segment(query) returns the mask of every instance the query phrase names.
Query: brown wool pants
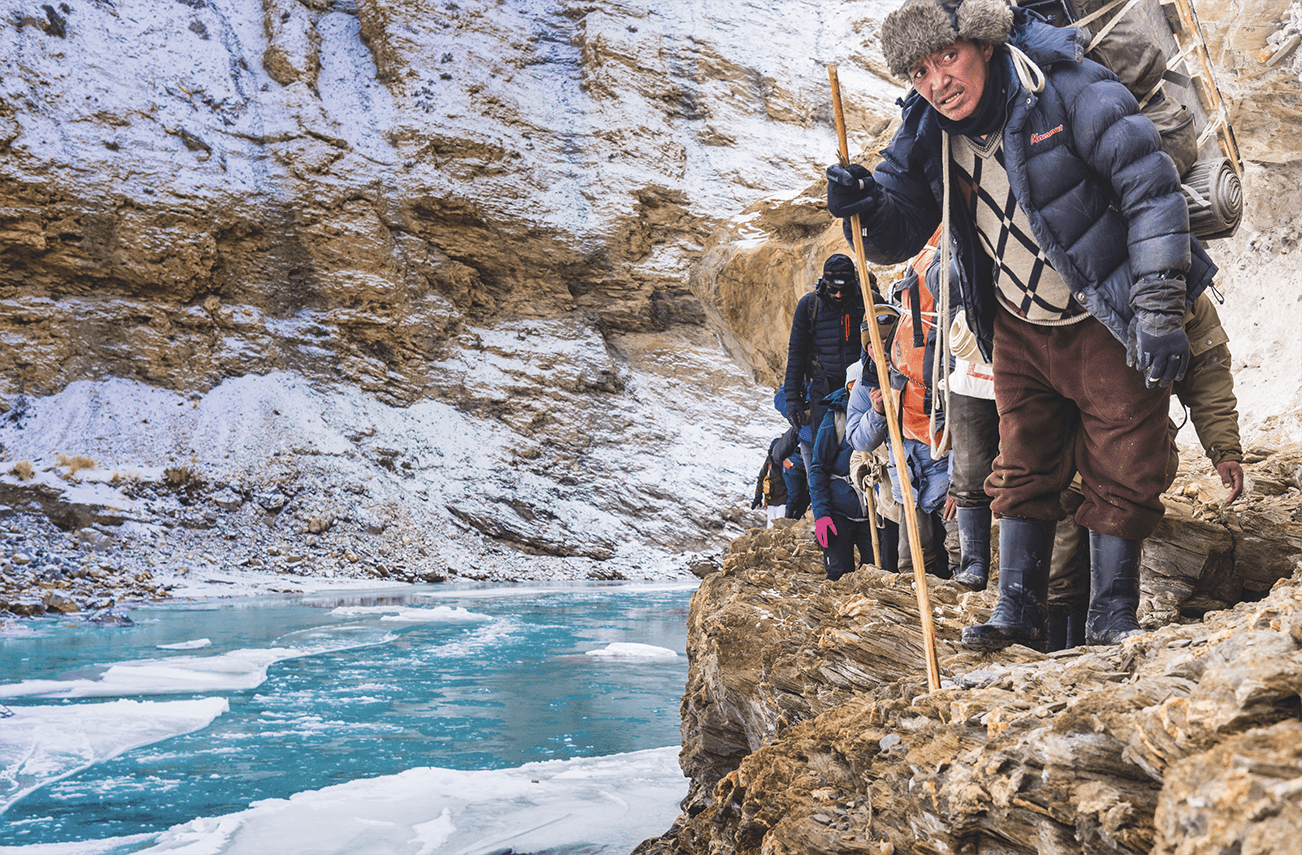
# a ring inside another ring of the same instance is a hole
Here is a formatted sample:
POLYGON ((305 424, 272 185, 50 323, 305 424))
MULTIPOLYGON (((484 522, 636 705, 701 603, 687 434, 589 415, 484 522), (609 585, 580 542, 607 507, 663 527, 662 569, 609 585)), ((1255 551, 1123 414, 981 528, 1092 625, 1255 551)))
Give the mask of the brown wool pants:
POLYGON ((1159 497, 1165 488, 1169 441, 1167 431, 1170 388, 1147 389, 1142 374, 1126 365, 1125 349, 1101 323, 1092 318, 1067 326, 1039 326, 1020 320, 1001 308, 996 312, 993 367, 995 393, 999 416, 1000 450, 984 489, 992 498, 992 511, 1005 516, 1057 521, 1065 516, 1059 496, 1079 471, 1085 499, 1074 518, 1091 531, 1141 541, 1154 531, 1165 511, 1159 497))

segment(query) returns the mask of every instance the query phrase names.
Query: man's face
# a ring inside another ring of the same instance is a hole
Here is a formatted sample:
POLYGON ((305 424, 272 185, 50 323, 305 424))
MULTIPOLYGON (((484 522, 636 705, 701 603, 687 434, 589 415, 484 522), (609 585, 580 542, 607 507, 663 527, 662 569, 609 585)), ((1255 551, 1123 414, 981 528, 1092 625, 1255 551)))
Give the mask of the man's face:
POLYGON ((911 83, 941 115, 953 121, 960 121, 973 115, 979 106, 989 74, 989 62, 993 52, 993 45, 960 40, 924 57, 911 73, 911 83))

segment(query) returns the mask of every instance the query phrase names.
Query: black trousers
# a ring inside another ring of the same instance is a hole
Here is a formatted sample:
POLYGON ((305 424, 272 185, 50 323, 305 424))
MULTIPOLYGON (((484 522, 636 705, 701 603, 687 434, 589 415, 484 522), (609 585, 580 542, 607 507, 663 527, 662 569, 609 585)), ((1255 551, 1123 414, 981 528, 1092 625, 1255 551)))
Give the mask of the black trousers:
POLYGON ((871 521, 854 521, 833 513, 832 520, 837 534, 828 533, 828 546, 823 549, 824 564, 827 578, 834 581, 855 570, 860 563, 872 564, 873 560, 871 521), (855 560, 855 550, 857 546, 860 560, 855 560))

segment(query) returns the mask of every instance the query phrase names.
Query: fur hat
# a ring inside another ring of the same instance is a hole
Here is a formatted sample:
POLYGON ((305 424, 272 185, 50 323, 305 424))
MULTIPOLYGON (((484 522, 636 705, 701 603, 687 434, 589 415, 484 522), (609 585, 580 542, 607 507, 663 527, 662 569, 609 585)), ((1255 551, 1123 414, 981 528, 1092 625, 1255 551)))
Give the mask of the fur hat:
POLYGON ((961 39, 997 45, 1006 44, 1013 22, 1013 12, 1005 0, 937 0, 910 0, 885 18, 881 31, 882 47, 890 72, 907 81, 911 71, 924 57, 961 39))

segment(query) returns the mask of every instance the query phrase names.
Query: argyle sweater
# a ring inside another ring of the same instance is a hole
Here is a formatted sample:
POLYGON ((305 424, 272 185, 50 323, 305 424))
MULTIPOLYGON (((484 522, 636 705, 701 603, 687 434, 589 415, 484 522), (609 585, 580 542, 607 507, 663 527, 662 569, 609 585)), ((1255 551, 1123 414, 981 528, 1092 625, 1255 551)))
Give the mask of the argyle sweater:
POLYGON ((960 134, 951 137, 956 178, 976 227, 983 250, 995 261, 994 282, 999 304, 1016 316, 1038 325, 1064 325, 1076 323, 1089 316, 1045 256, 1032 234, 1027 217, 1016 201, 1008 181, 1003 159, 1002 130, 989 135, 985 143, 960 134))

